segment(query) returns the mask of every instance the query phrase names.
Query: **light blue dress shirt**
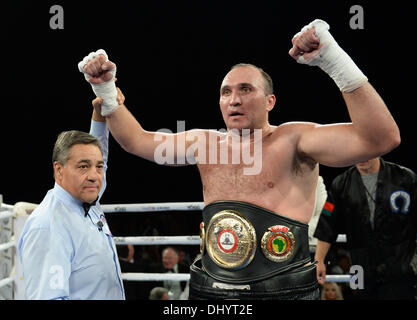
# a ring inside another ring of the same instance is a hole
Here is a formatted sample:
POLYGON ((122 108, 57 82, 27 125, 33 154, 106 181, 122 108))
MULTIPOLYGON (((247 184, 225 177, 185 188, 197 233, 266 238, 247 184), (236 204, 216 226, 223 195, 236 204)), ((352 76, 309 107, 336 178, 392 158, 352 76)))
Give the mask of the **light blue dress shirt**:
MULTIPOLYGON (((85 212, 82 203, 61 187, 56 182, 54 188, 48 191, 44 199, 26 221, 18 246, 18 251, 23 270, 26 299, 85 299, 116 300, 125 299, 120 267, 114 240, 98 200, 89 210, 89 216, 85 216, 85 212), (98 220, 103 223, 102 231, 97 226, 98 220)), ((109 133, 105 122, 98 122, 92 121, 90 133, 99 139, 103 148, 104 169, 104 177, 102 187, 99 194, 100 199, 106 187, 106 177, 109 133)))

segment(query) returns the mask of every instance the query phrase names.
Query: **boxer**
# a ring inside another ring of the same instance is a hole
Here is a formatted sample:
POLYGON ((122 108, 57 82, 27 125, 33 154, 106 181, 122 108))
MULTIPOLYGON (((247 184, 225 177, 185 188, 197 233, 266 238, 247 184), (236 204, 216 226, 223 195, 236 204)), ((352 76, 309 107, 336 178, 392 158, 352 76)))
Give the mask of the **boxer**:
MULTIPOLYGON (((399 130, 386 105, 363 73, 330 34, 328 24, 321 20, 314 20, 294 36, 289 54, 299 63, 319 67, 333 79, 341 91, 352 122, 324 125, 308 122, 290 122, 277 126, 269 124, 268 115, 274 107, 276 101, 270 76, 260 68, 249 64, 237 64, 227 73, 221 84, 219 104, 228 132, 217 133, 214 146, 208 143, 211 131, 207 130, 190 130, 173 134, 145 131, 124 105, 118 105, 115 101, 116 91, 113 80, 116 67, 102 50, 89 54, 79 65, 79 70, 83 73, 97 95, 103 98, 102 112, 114 137, 125 150, 140 157, 154 161, 155 151, 164 139, 172 139, 177 160, 186 158, 189 164, 196 164, 200 172, 205 205, 200 232, 202 237, 201 259, 197 259, 191 267, 190 299, 319 299, 318 286, 314 264, 310 264, 308 248, 308 223, 313 212, 318 175, 318 164, 336 167, 346 166, 387 153, 400 144, 399 130), (244 164, 231 161, 227 163, 201 161, 213 146, 220 153, 225 150, 231 155, 234 145, 230 141, 237 135, 242 135, 241 148, 250 148, 256 143, 261 143, 262 147, 257 156, 261 156, 262 168, 256 175, 244 175, 244 164), (186 153, 178 152, 179 141, 186 141, 186 153), (190 148, 193 157, 189 158, 190 148)), ((312 100, 313 107, 320 110, 320 98, 312 100)))

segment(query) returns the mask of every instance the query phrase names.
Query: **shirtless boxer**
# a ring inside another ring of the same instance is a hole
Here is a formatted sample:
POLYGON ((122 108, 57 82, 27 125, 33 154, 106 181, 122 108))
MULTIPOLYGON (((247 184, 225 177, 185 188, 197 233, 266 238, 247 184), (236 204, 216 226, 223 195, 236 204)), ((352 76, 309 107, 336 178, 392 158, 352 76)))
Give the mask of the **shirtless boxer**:
MULTIPOLYGON (((273 126, 268 123, 268 113, 273 109, 276 99, 273 93, 270 77, 260 69, 251 65, 236 65, 224 78, 220 88, 220 107, 227 129, 226 133, 217 133, 215 148, 220 152, 226 149, 231 155, 233 147, 230 141, 236 133, 242 135, 241 148, 251 148, 251 156, 261 156, 262 168, 258 174, 250 175, 244 174, 244 164, 203 161, 204 152, 214 147, 208 143, 210 134, 209 130, 191 130, 173 134, 145 131, 124 105, 118 106, 115 100, 117 95, 113 79, 116 69, 103 50, 89 54, 79 65, 80 70, 91 84, 96 95, 103 97, 102 114, 106 117, 111 133, 125 150, 148 160, 155 161, 155 152, 162 139, 173 138, 175 159, 179 163, 197 164, 201 176, 205 206, 201 225, 202 243, 202 257, 191 266, 190 299, 227 299, 231 298, 250 299, 318 299, 318 288, 314 264, 309 265, 308 224, 313 211, 318 174, 318 163, 335 167, 347 166, 387 153, 400 144, 399 130, 384 102, 349 56, 343 51, 328 31, 329 27, 323 20, 315 20, 294 36, 289 53, 297 62, 319 67, 331 76, 341 91, 350 115, 352 122, 327 125, 305 122, 294 122, 273 126), (255 155, 253 146, 261 141, 262 146, 260 154, 255 155), (179 147, 183 140, 186 144, 183 153, 179 147)), ((316 105, 311 106, 320 110, 320 100, 318 96, 316 105)))

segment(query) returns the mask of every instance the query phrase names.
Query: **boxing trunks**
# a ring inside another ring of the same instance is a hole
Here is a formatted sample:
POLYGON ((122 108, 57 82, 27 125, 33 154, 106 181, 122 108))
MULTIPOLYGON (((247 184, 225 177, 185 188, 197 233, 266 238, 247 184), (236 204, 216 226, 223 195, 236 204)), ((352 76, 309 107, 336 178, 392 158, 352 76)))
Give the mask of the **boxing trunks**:
POLYGON ((249 203, 233 201, 219 201, 207 205, 203 210, 203 221, 200 226, 201 246, 201 258, 196 259, 190 269, 190 299, 319 299, 319 288, 316 277, 316 269, 315 264, 308 264, 310 260, 308 237, 308 225, 249 203))

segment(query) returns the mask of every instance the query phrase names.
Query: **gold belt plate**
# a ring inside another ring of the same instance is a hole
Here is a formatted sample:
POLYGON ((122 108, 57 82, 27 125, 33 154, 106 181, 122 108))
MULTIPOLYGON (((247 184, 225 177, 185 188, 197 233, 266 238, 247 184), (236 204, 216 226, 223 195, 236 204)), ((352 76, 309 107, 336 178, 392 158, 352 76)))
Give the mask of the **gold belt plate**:
POLYGON ((211 259, 219 266, 228 269, 241 269, 250 263, 255 255, 257 242, 255 229, 251 223, 238 212, 233 210, 224 210, 215 214, 210 221, 205 236, 206 249, 211 259))
POLYGON ((269 228, 264 234, 261 240, 261 247, 262 251, 267 258, 272 261, 277 262, 281 262, 286 260, 290 258, 294 253, 296 243, 295 238, 293 234, 288 227, 280 225, 276 225, 269 228))

